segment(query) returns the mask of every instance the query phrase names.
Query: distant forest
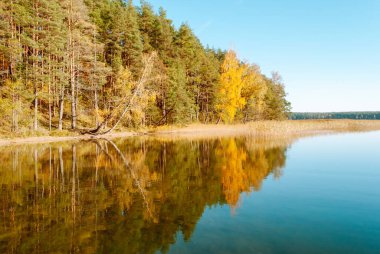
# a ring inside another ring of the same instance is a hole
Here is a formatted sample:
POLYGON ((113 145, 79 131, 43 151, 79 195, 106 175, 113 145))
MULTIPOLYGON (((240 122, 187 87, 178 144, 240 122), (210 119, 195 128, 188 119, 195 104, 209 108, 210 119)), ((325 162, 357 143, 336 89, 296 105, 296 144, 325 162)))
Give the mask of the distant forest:
POLYGON ((233 50, 226 51, 203 46, 186 23, 176 28, 162 8, 156 13, 148 2, 142 1, 137 7, 132 1, 112 0, 1 0, 0 8, 0 131, 5 132, 72 130, 95 134, 108 132, 120 127, 160 126, 170 124, 236 122, 285 119, 289 117, 290 107, 280 75, 274 72, 270 78, 262 74, 259 66, 241 60, 233 50))
POLYGON ((292 113, 290 117, 290 118, 294 120, 313 119, 357 119, 372 120, 376 119, 380 120, 380 112, 341 112, 319 113, 301 113, 297 112, 299 113, 292 113))

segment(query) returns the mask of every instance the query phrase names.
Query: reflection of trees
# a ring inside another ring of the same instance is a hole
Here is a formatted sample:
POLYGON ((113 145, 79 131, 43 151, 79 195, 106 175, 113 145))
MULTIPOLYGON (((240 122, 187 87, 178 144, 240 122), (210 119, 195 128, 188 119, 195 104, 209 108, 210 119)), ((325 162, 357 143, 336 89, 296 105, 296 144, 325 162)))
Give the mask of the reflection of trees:
POLYGON ((229 139, 225 140, 221 140, 216 149, 216 155, 219 159, 217 165, 217 169, 221 170, 221 183, 227 204, 236 205, 239 199, 240 193, 244 191, 248 191, 250 186, 248 176, 248 170, 244 170, 244 165, 247 159, 247 155, 246 151, 242 147, 238 148, 235 139, 229 139))
POLYGON ((272 173, 278 177, 285 162, 285 147, 273 146, 267 149, 263 145, 248 139, 225 138, 217 140, 180 141, 166 141, 137 139, 112 141, 102 140, 82 143, 13 147, 0 150, 0 183, 2 187, 0 191, 1 222, 0 229, 0 253, 19 252, 23 253, 38 252, 70 252, 91 253, 95 252, 120 253, 153 253, 158 250, 165 252, 174 241, 178 231, 182 232, 185 240, 189 239, 206 206, 228 204, 233 207, 237 205, 241 193, 259 189, 264 179, 272 173))
POLYGON ((237 206, 241 192, 249 192, 252 188, 255 190, 259 190, 263 181, 269 174, 273 173, 275 177, 279 177, 281 175, 280 170, 285 164, 285 149, 281 147, 266 149, 262 146, 252 145, 251 140, 238 140, 229 138, 231 139, 222 139, 216 146, 215 151, 218 162, 215 164, 215 168, 221 172, 221 183, 226 201, 230 206, 237 206))

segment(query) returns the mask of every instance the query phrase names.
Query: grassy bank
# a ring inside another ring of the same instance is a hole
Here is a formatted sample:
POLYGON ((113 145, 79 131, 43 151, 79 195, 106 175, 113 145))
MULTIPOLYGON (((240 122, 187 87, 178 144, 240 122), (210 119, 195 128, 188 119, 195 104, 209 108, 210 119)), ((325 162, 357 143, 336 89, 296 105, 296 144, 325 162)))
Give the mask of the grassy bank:
POLYGON ((222 125, 209 125, 193 124, 185 127, 167 126, 160 127, 150 131, 151 134, 158 135, 208 135, 212 136, 227 135, 250 135, 266 137, 267 136, 300 136, 326 133, 347 132, 356 132, 380 130, 380 121, 376 120, 290 120, 286 121, 264 121, 252 122, 244 124, 222 125))
MULTIPOLYGON (((197 137, 202 138, 223 136, 246 135, 251 135, 257 137, 271 137, 275 138, 282 137, 298 137, 322 134, 345 132, 359 132, 380 130, 380 120, 289 120, 287 121, 261 121, 242 124, 233 124, 229 125, 221 124, 217 125, 211 124, 207 125, 201 124, 193 124, 185 126, 164 126, 152 129, 144 129, 136 131, 121 131, 103 136, 96 136, 100 138, 107 138, 124 137, 140 135, 180 137, 197 137)), ((33 143, 56 142, 96 138, 88 135, 84 136, 71 132, 56 132, 51 135, 44 134, 28 136, 6 136, 0 137, 0 145, 5 145, 25 143, 33 143)))

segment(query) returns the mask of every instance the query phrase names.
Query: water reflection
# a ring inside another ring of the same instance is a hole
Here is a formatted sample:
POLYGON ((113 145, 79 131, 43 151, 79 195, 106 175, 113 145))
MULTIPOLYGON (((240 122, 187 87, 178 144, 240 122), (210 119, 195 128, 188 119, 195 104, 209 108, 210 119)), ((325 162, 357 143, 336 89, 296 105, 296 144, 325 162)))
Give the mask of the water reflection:
POLYGON ((171 244, 175 243, 177 233, 181 231, 185 240, 189 240, 206 207, 218 205, 229 205, 233 211, 239 204, 239 198, 242 192, 258 191, 264 179, 271 174, 277 178, 281 176, 281 169, 285 163, 286 145, 259 141, 248 138, 229 138, 209 140, 164 140, 135 138, 126 140, 94 140, 81 143, 8 147, 0 149, 0 202, 1 208, 0 253, 41 253, 45 252, 82 253, 151 253, 168 251, 171 244))

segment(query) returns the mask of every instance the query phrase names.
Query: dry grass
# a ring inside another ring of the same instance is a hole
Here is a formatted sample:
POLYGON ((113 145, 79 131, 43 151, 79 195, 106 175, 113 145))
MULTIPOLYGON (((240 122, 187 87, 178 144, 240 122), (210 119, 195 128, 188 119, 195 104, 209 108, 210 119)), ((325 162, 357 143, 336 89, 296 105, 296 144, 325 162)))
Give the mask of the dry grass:
POLYGON ((287 121, 261 121, 244 124, 224 125, 211 125, 193 124, 183 127, 170 126, 162 127, 152 130, 149 133, 153 135, 189 136, 205 136, 205 137, 233 135, 252 135, 258 137, 276 137, 283 136, 296 137, 314 135, 327 133, 348 132, 356 132, 380 130, 380 120, 289 120, 287 121))
POLYGON ((263 135, 305 135, 325 133, 348 132, 359 132, 380 130, 380 121, 376 120, 371 121, 367 120, 297 120, 288 120, 290 121, 274 122, 256 122, 248 124, 251 129, 255 133, 263 135))

